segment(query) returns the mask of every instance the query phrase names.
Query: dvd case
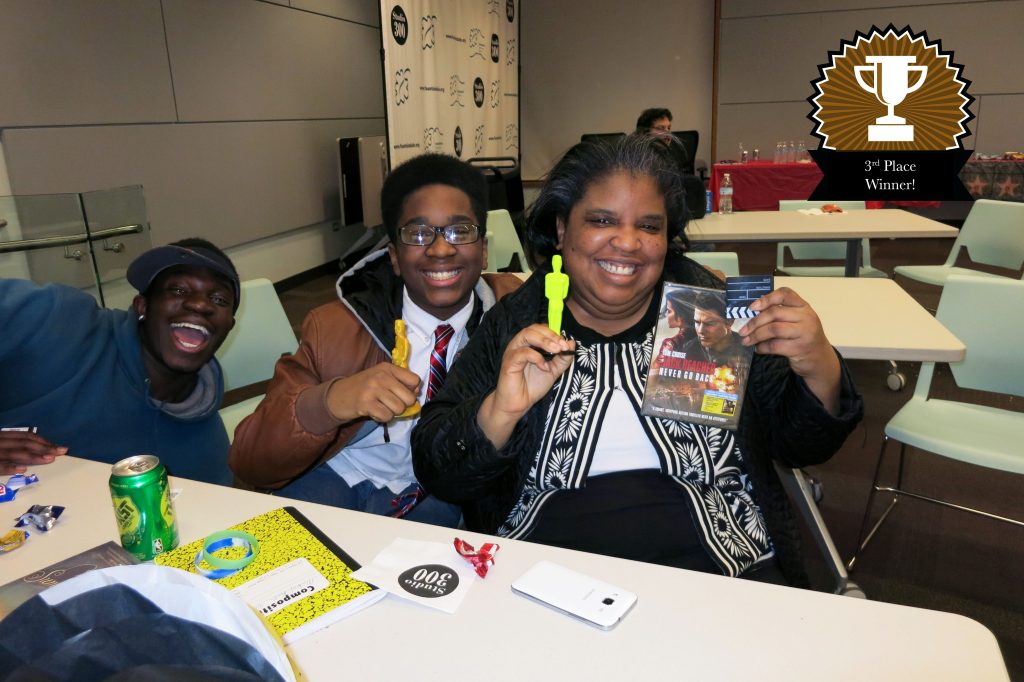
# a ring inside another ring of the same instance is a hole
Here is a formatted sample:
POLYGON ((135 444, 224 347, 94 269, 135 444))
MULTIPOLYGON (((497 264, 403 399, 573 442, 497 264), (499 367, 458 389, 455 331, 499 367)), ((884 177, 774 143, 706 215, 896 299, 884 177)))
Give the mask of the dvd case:
POLYGON ((644 415, 735 429, 738 423, 754 349, 742 345, 740 335, 732 330, 733 320, 727 317, 726 292, 692 286, 665 283, 651 363, 646 382, 642 411, 644 415))

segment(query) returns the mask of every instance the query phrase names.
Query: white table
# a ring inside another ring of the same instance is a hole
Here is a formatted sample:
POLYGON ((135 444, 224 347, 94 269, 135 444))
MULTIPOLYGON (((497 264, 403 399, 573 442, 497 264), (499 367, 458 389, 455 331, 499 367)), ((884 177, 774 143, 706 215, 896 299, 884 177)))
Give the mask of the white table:
MULTIPOLYGON (((957 615, 761 584, 513 541, 501 541, 502 547, 487 579, 477 582, 456 614, 448 615, 391 597, 289 647, 296 663, 311 680, 376 679, 398 675, 419 680, 650 680, 673 679, 726 680, 1009 680, 995 637, 979 623, 957 615), (604 633, 512 594, 509 583, 543 557, 634 591, 640 596, 635 608, 616 629, 604 633)), ((187 542, 284 504, 293 504, 359 561, 367 562, 395 537, 448 542, 457 534, 478 547, 486 536, 374 516, 172 478, 172 487, 183 490, 176 501, 182 542, 187 542)), ((36 469, 42 483, 19 493, 16 508, 34 504, 64 504, 67 508, 58 525, 49 534, 35 534, 25 546, 0 559, 3 580, 13 579, 117 536, 107 488, 108 465, 63 457, 58 463, 36 469)))
POLYGON ((688 223, 685 233, 692 242, 847 241, 846 272, 847 277, 857 276, 858 268, 859 241, 864 238, 957 238, 958 229, 900 209, 878 209, 818 215, 810 215, 795 211, 746 211, 725 215, 714 213, 688 223))
POLYGON ((872 278, 775 277, 775 288, 786 286, 794 290, 813 307, 830 342, 848 359, 954 362, 964 359, 965 345, 893 280, 872 278))

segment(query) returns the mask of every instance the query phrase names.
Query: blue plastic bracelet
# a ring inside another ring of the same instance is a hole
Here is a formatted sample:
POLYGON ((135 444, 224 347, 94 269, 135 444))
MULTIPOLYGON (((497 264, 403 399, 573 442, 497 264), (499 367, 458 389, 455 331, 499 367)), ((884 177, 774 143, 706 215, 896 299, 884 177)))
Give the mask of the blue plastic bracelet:
POLYGON ((204 539, 202 548, 195 556, 194 565, 197 573, 211 579, 220 579, 228 577, 238 572, 254 560, 259 553, 259 542, 255 537, 243 531, 228 530, 215 533, 204 539), (237 559, 226 559, 215 556, 213 553, 229 547, 246 547, 246 555, 237 559), (201 568, 201 564, 205 561, 208 565, 215 566, 213 570, 201 568))

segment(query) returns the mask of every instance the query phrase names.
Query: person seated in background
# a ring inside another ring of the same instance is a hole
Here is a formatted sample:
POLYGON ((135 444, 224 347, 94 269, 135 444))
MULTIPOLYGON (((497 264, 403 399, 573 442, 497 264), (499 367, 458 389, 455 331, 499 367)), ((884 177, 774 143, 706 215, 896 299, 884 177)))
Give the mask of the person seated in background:
MULTIPOLYGON (((701 218, 705 215, 706 205, 706 185, 702 179, 693 174, 694 159, 696 154, 696 149, 687 149, 682 140, 672 133, 672 112, 665 108, 651 108, 643 111, 637 119, 636 135, 648 135, 664 144, 667 148, 682 180, 688 214, 687 218, 701 218)), ((716 251, 716 245, 709 242, 700 242, 689 246, 690 251, 716 251)), ((724 276, 716 270, 712 270, 717 274, 724 276)))
POLYGON ((233 480, 227 466, 228 438, 218 412, 224 393, 221 369, 213 356, 233 328, 240 295, 239 277, 229 257, 207 240, 190 238, 147 251, 130 263, 127 280, 138 291, 129 310, 103 310, 87 292, 57 284, 41 286, 25 280, 0 279, 0 368, 0 427, 11 430, 0 431, 0 473, 21 472, 65 454, 111 463, 136 454, 155 454, 173 475, 229 486, 233 480))
POLYGON ((486 234, 487 186, 479 170, 448 155, 428 154, 411 159, 388 174, 381 191, 382 217, 390 242, 386 248, 370 254, 341 276, 337 285, 339 300, 314 309, 304 321, 298 351, 279 360, 264 401, 237 427, 229 463, 240 480, 283 496, 379 514, 388 514, 440 525, 456 526, 462 513, 457 507, 423 495, 413 474, 408 441, 416 418, 398 418, 413 403, 429 401, 466 338, 476 329, 484 311, 522 282, 514 275, 482 275, 487 259, 486 234), (404 320, 410 347, 408 370, 391 363, 397 319, 404 320))
POLYGON ((680 140, 672 134, 672 112, 666 108, 649 108, 640 113, 636 123, 636 133, 649 135, 666 145, 681 174, 685 173, 689 166, 689 161, 697 150, 686 150, 680 140))
POLYGON ((641 415, 645 376, 651 363, 663 281, 721 289, 724 283, 685 256, 685 216, 681 182, 662 146, 635 134, 613 143, 582 143, 573 147, 550 172, 527 220, 527 241, 538 268, 520 290, 502 300, 487 316, 454 367, 442 391, 425 408, 412 438, 415 474, 430 494, 462 505, 468 530, 672 566, 781 583, 807 585, 799 549, 799 533, 771 460, 793 467, 823 462, 834 454, 862 416, 863 404, 842 361, 825 336, 814 310, 789 288, 773 291, 752 304, 761 313, 741 330, 743 344, 755 350, 743 411, 737 431, 641 415), (543 323, 545 277, 554 254, 561 254, 570 282, 561 335, 543 323))

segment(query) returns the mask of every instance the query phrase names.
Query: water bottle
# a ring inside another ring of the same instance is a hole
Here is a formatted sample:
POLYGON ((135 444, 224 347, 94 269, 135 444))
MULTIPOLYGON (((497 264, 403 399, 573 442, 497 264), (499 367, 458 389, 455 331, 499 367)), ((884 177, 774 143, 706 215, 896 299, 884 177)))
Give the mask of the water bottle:
POLYGON ((796 155, 796 161, 801 162, 807 161, 810 158, 806 150, 803 139, 798 144, 796 155))
POLYGON ((796 149, 794 141, 790 140, 786 146, 785 155, 785 163, 794 163, 796 160, 796 149))
POLYGON ((739 143, 739 163, 748 163, 748 153, 744 146, 742 142, 739 143))
POLYGON ((776 145, 773 159, 773 163, 779 164, 784 162, 784 143, 780 141, 776 145))
POLYGON ((719 213, 724 215, 733 213, 733 186, 730 174, 724 173, 719 188, 719 213))
POLYGON ((751 157, 752 162, 756 162, 760 161, 760 157, 759 148, 754 148, 751 157))

